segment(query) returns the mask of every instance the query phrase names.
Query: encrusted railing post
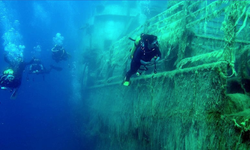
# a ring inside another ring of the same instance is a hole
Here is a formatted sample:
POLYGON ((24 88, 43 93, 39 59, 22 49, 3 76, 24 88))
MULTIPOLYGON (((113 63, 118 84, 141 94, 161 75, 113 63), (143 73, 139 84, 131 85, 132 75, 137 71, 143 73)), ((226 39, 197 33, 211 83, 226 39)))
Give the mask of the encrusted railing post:
POLYGON ((231 68, 233 73, 232 76, 237 74, 236 73, 234 66, 235 60, 235 50, 234 45, 236 37, 237 29, 236 31, 236 26, 243 13, 245 13, 246 7, 246 2, 244 1, 232 1, 228 8, 225 11, 225 19, 222 24, 222 28, 225 34, 225 45, 223 55, 224 53, 224 60, 228 62, 230 67, 231 68))
POLYGON ((223 29, 225 34, 225 41, 226 43, 224 49, 224 60, 228 62, 229 63, 234 63, 235 59, 234 53, 235 54, 234 48, 233 48, 236 36, 236 29, 237 21, 243 12, 246 5, 246 2, 242 1, 233 1, 230 5, 225 11, 225 19, 222 24, 223 29))
MULTIPOLYGON (((193 21, 186 18, 182 20, 182 26, 181 24, 182 31, 182 35, 180 41, 179 48, 177 56, 178 57, 175 63, 176 66, 181 60, 185 58, 185 51, 187 47, 189 44, 190 32, 187 30, 186 25, 191 21, 193 21)), ((184 9, 185 10, 184 15, 187 16, 191 13, 190 12, 188 9, 189 6, 193 4, 191 3, 195 3, 196 2, 189 1, 185 1, 185 3, 182 9, 184 9)))

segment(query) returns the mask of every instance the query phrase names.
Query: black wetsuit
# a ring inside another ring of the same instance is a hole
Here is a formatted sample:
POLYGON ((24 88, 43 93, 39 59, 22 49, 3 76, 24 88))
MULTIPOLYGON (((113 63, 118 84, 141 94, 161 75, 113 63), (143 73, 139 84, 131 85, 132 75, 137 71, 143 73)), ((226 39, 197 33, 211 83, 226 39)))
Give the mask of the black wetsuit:
POLYGON ((62 69, 61 67, 57 67, 52 65, 51 64, 49 69, 45 68, 43 64, 40 62, 35 62, 31 64, 29 68, 29 74, 49 74, 51 71, 53 69, 57 71, 61 71, 62 69))
POLYGON ((63 60, 67 60, 69 56, 69 55, 64 49, 62 46, 57 46, 53 48, 52 55, 52 59, 53 59, 57 62, 59 62, 63 60))
MULTIPOLYGON (((34 62, 33 61, 32 59, 31 61, 27 63, 28 62, 21 62, 18 64, 14 66, 11 66, 11 68, 13 71, 14 80, 10 81, 6 80, 5 76, 7 75, 4 74, 0 76, 1 81, 0 82, 0 86, 5 87, 12 88, 10 89, 18 88, 21 84, 23 72, 24 71, 26 66, 34 62)), ((7 59, 6 61, 8 62, 7 59)))
POLYGON ((34 63, 32 64, 31 64, 29 72, 31 74, 49 74, 52 68, 48 69, 47 69, 40 63, 34 63))
POLYGON ((146 47, 148 46, 146 44, 145 47, 138 46, 134 53, 133 58, 131 62, 130 70, 127 72, 126 76, 126 80, 129 81, 131 76, 136 73, 142 64, 141 64, 140 60, 142 60, 146 62, 150 62, 152 58, 157 57, 161 57, 161 53, 158 47, 156 47, 150 50, 146 47))

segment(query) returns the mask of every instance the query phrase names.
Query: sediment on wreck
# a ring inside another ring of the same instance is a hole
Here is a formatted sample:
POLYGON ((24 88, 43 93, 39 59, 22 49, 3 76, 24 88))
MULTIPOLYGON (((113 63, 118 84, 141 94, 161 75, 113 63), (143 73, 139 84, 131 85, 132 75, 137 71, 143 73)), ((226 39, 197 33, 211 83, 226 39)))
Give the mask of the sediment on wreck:
POLYGON ((248 31, 249 2, 243 1, 226 1, 220 0, 211 2, 205 1, 179 1, 175 3, 165 11, 150 19, 146 23, 118 41, 111 46, 109 60, 103 60, 96 72, 99 78, 93 78, 91 86, 83 82, 85 92, 89 95, 83 95, 88 104, 90 116, 88 125, 86 129, 89 136, 96 139, 97 149, 109 150, 123 149, 130 150, 141 149, 145 150, 182 149, 249 149, 250 111, 250 100, 249 59, 248 55, 250 40, 246 35, 248 31), (133 77, 131 86, 125 88, 120 84, 130 64, 128 51, 133 43, 127 37, 135 38, 141 33, 154 34, 158 36, 160 47, 163 57, 157 65, 157 74, 153 73, 153 66, 149 67, 149 70, 139 77, 133 77))

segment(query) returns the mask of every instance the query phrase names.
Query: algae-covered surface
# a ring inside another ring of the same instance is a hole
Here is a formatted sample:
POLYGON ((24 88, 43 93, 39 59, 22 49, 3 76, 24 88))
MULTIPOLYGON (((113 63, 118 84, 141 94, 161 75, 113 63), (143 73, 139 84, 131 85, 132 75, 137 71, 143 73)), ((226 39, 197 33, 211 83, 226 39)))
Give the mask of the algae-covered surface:
POLYGON ((102 59, 98 60, 96 69, 90 71, 85 68, 81 74, 89 79, 81 79, 82 91, 89 94, 82 95, 88 106, 89 117, 86 126, 86 134, 95 141, 96 149, 109 150, 115 150, 119 149, 132 150, 194 149, 206 150, 215 149, 250 149, 250 113, 249 50, 250 39, 247 35, 249 31, 249 14, 250 10, 248 1, 228 1, 221 0, 217 1, 171 1, 164 11, 149 19, 141 26, 112 43, 108 55, 101 55, 102 59), (153 73, 153 65, 139 77, 133 77, 131 86, 125 88, 121 84, 122 80, 130 65, 129 50, 133 44, 127 37, 135 38, 141 33, 154 34, 158 36, 162 58, 157 65, 157 74, 153 73))

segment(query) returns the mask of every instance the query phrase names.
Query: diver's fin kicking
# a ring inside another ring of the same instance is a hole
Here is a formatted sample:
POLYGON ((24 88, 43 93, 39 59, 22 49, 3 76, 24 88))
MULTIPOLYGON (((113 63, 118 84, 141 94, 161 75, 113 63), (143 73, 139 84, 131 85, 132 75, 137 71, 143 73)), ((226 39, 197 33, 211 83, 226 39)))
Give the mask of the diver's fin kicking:
POLYGON ((15 89, 14 88, 10 97, 10 99, 16 99, 17 95, 18 88, 15 89))
POLYGON ((130 82, 128 81, 123 81, 122 85, 123 84, 125 86, 129 86, 130 84, 130 82))
POLYGON ((62 71, 62 68, 61 67, 57 67, 52 65, 50 65, 51 68, 58 71, 62 71))
POLYGON ((128 79, 126 78, 128 77, 125 77, 122 83, 124 86, 129 86, 130 84, 130 80, 128 79))

